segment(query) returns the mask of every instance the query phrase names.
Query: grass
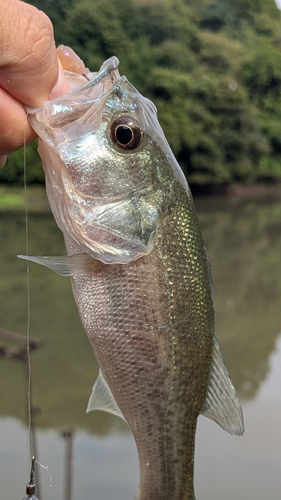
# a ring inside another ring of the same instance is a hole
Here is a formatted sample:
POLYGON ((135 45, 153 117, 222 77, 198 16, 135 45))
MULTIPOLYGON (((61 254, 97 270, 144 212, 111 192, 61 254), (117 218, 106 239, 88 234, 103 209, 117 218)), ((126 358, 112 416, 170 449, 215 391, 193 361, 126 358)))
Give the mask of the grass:
POLYGON ((40 186, 28 186, 26 193, 23 187, 11 187, 3 184, 0 188, 0 212, 25 211, 26 207, 29 212, 44 212, 49 211, 49 207, 48 202, 46 197, 45 188, 40 186))

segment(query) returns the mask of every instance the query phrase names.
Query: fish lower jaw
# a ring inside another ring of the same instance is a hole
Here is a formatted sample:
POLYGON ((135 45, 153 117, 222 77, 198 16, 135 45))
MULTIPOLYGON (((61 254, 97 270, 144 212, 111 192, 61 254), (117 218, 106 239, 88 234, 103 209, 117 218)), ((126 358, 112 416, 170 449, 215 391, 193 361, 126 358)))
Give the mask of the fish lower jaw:
MULTIPOLYGON (((103 243, 102 240, 92 240, 80 234, 70 234, 67 230, 67 238, 65 235, 65 240, 69 242, 70 254, 75 253, 85 253, 89 255, 94 259, 100 261, 105 264, 127 264, 149 254, 153 248, 153 238, 150 239, 147 245, 143 245, 140 243, 131 244, 131 248, 122 248, 121 245, 111 245, 107 243, 103 243), (75 247, 75 251, 70 251, 75 247)), ((66 232, 64 229, 63 231, 64 235, 66 232)))

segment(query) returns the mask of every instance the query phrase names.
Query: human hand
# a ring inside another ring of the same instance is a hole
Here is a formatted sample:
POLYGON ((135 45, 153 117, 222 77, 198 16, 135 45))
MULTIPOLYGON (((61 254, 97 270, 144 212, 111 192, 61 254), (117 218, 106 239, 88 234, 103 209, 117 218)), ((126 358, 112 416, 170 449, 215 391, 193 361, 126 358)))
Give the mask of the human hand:
POLYGON ((28 122, 24 104, 34 107, 40 107, 45 100, 54 98, 64 94, 69 91, 69 85, 59 67, 51 21, 45 14, 34 7, 19 0, 0 0, 0 7, 0 149, 0 166, 5 165, 6 155, 14 151, 35 138, 35 134, 28 122))

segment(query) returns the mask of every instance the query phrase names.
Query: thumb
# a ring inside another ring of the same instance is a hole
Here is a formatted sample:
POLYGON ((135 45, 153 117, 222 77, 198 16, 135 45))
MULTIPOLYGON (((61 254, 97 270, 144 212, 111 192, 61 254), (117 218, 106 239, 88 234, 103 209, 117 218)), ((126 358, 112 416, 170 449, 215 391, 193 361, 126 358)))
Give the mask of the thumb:
POLYGON ((39 107, 47 100, 52 90, 56 85, 56 95, 66 93, 69 89, 63 73, 59 72, 52 24, 50 20, 45 14, 34 7, 18 0, 1 0, 0 5, 0 85, 4 90, 18 101, 33 107, 39 107))

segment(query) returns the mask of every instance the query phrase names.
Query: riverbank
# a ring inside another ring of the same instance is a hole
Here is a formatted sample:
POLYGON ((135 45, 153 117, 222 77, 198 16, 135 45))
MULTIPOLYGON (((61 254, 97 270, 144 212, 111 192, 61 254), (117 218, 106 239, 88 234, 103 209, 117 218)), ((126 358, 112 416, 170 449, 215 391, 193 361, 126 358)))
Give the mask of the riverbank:
MULTIPOLYGON (((0 212, 21 212, 26 210, 30 213, 45 213, 50 211, 45 189, 44 185, 32 185, 28 186, 26 192, 23 187, 16 187, 3 184, 0 188, 0 212)), ((195 198, 221 196, 243 198, 259 198, 268 197, 281 198, 281 183, 270 184, 262 183, 254 184, 250 185, 234 183, 226 186, 197 186, 192 186, 191 190, 195 198)))
POLYGON ((195 186, 191 186, 191 190, 194 196, 198 197, 203 196, 223 196, 246 197, 264 197, 268 196, 281 197, 281 183, 267 183, 245 184, 234 183, 226 185, 215 185, 195 186))

